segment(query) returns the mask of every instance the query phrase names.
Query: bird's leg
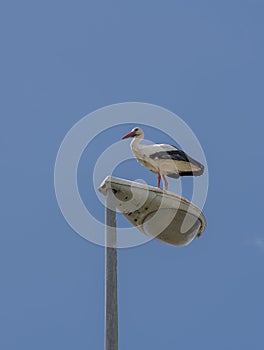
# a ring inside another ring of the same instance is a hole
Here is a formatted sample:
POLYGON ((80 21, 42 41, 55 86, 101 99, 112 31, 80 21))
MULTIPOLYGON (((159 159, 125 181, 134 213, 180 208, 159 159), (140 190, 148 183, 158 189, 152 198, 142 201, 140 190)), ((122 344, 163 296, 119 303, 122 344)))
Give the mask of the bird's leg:
POLYGON ((163 180, 165 188, 165 190, 168 190, 168 182, 165 175, 162 175, 163 180))
POLYGON ((158 172, 158 188, 160 188, 161 175, 159 169, 158 172))

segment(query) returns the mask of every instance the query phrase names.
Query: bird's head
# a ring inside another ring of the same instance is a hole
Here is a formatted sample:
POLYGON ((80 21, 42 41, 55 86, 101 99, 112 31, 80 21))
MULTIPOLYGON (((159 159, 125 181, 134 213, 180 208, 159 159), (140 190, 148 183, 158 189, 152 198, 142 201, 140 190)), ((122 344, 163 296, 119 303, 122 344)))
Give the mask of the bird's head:
POLYGON ((138 127, 136 127, 132 129, 131 132, 130 132, 122 137, 122 139, 130 138, 133 137, 131 138, 135 138, 139 137, 142 138, 144 137, 144 133, 143 130, 138 127))

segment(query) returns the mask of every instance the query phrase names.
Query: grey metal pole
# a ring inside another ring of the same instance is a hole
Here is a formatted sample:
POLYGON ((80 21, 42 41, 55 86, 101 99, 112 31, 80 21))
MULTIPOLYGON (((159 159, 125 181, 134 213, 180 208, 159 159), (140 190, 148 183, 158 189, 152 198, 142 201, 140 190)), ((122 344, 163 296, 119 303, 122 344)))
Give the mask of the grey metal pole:
POLYGON ((116 215, 115 198, 113 194, 111 189, 108 189, 106 196, 106 236, 105 259, 105 350, 118 350, 118 311, 117 288, 117 260, 116 237, 116 215))

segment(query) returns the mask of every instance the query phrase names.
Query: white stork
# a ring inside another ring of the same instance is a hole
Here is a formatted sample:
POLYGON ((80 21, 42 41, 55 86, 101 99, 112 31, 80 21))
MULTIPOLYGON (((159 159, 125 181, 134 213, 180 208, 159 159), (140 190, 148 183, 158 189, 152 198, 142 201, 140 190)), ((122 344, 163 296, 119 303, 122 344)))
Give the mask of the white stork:
POLYGON ((165 144, 144 145, 140 144, 144 137, 144 131, 137 126, 129 133, 123 136, 122 139, 133 138, 130 145, 133 152, 138 162, 139 162, 153 172, 158 174, 158 186, 160 189, 160 182, 162 176, 165 189, 166 191, 168 188, 168 183, 166 177, 167 176, 174 178, 179 178, 179 176, 198 176, 203 174, 204 166, 200 163, 189 156, 184 152, 171 145, 165 144))

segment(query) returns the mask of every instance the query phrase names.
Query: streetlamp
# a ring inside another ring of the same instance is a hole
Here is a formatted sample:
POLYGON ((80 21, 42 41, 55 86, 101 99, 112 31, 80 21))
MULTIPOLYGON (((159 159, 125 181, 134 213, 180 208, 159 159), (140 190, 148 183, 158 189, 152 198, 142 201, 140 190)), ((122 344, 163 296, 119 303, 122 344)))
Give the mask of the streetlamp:
POLYGON ((135 226, 143 233, 169 244, 177 246, 183 246, 189 244, 195 238, 200 236, 205 229, 206 223, 205 218, 201 210, 186 199, 176 194, 162 190, 158 188, 135 182, 108 176, 99 187, 99 191, 106 196, 106 237, 105 260, 105 350, 118 350, 118 312, 117 289, 117 254, 116 223, 116 208, 135 226))

